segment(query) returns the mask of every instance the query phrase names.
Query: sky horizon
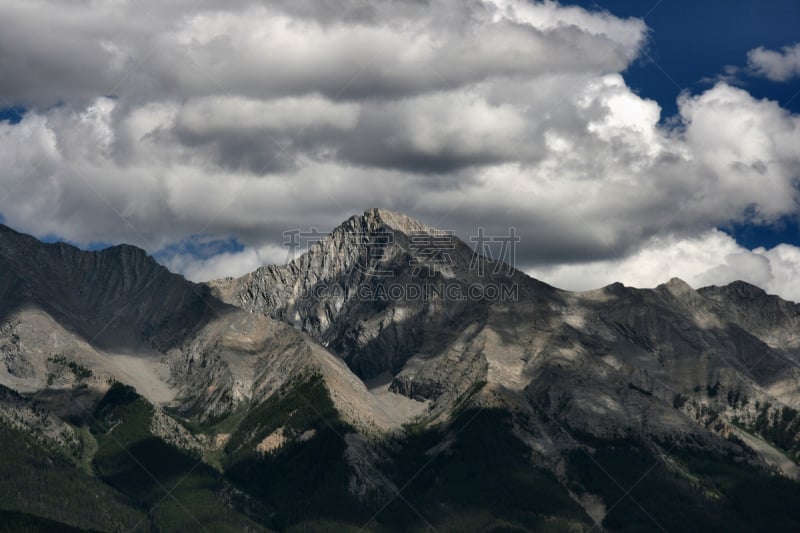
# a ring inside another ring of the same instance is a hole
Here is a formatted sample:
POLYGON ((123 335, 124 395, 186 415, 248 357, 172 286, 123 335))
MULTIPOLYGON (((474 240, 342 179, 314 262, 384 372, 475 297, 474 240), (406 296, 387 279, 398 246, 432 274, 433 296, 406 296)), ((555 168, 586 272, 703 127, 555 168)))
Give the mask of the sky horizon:
POLYGON ((329 229, 372 206, 393 209, 468 239, 480 226, 500 235, 513 226, 521 238, 515 266, 542 281, 573 291, 619 283, 650 288, 677 276, 696 288, 741 279, 790 300, 800 301, 800 230, 798 224, 800 149, 800 4, 779 0, 767 4, 736 0, 722 7, 682 0, 537 2, 506 0, 360 2, 355 0, 274 2, 204 0, 194 4, 87 0, 79 2, 5 0, 0 3, 0 197, 0 221, 19 231, 92 249, 123 242, 140 246, 163 264, 195 281, 242 274, 286 259, 282 232, 296 228, 329 229))

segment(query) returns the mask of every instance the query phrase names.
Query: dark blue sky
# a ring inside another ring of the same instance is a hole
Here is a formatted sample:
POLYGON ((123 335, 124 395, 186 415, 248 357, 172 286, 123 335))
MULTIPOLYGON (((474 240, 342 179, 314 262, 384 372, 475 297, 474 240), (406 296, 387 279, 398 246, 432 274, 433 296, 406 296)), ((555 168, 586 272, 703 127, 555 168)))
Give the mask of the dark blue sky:
MULTIPOLYGON (((725 65, 746 66, 746 52, 760 46, 777 50, 800 41, 800 0, 790 0, 606 0, 602 1, 581 0, 563 3, 595 10, 606 10, 617 16, 643 17, 651 31, 651 40, 647 53, 624 73, 627 83, 642 96, 656 100, 662 107, 662 121, 677 113, 676 99, 683 89, 695 94, 706 90, 713 83, 706 80, 721 74, 725 65)), ((720 228, 734 236, 739 244, 751 249, 761 246, 770 248, 783 242, 800 246, 800 225, 795 217, 784 219, 769 227, 742 225, 720 228)), ((741 74, 737 83, 757 98, 770 98, 795 113, 800 113, 800 78, 780 83, 741 74)))
POLYGON ((12 124, 16 124, 20 122, 21 118, 25 111, 22 107, 14 108, 4 107, 0 104, 0 121, 7 121, 12 124))
MULTIPOLYGON (((800 41, 800 2, 796 0, 660 0, 618 0, 590 1, 565 2, 591 9, 605 9, 618 16, 646 17, 645 21, 651 30, 651 43, 647 54, 624 73, 627 83, 642 95, 657 100, 668 117, 676 112, 675 100, 683 88, 695 93, 710 87, 701 80, 721 73, 725 65, 745 66, 747 51, 760 46, 775 49, 800 41)), ((795 112, 800 112, 800 79, 779 83, 744 76, 741 83, 753 96, 773 99, 795 112)))

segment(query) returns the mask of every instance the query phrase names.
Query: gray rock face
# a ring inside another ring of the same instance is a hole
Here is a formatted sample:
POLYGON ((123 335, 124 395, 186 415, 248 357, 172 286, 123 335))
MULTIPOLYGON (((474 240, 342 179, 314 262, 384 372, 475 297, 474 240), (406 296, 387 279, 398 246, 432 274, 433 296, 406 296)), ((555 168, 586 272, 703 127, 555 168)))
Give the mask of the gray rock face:
MULTIPOLYGON (((800 409, 800 375, 796 369, 799 307, 741 282, 696 291, 677 278, 652 290, 631 289, 619 284, 581 294, 560 291, 516 271, 492 273, 494 264, 483 258, 483 276, 476 271, 472 248, 454 238, 447 266, 416 258, 413 244, 420 234, 437 235, 437 231, 396 213, 375 208, 350 219, 303 256, 286 265, 265 267, 238 279, 210 282, 213 293, 228 303, 290 323, 327 346, 363 379, 387 371, 394 376, 389 389, 414 399, 432 401, 432 417, 444 416, 470 392, 484 387, 471 401, 535 412, 546 411, 555 423, 579 431, 607 437, 645 434, 722 446, 716 436, 727 436, 734 418, 741 423, 754 423, 764 405, 800 409), (388 293, 395 284, 514 288, 515 297, 505 301, 440 297, 415 299, 403 294, 378 301, 363 294, 388 293), (374 246, 388 235, 392 244, 374 261, 374 246)), ((531 434, 547 435, 547 428, 521 428, 531 434)))
POLYGON ((44 244, 29 236, 20 234, 0 225, 0 290, 5 289, 1 312, 6 315, 21 307, 34 306, 44 310, 67 328, 93 344, 106 347, 129 349, 145 344, 162 349, 179 341, 195 327, 210 316, 205 287, 190 283, 158 264, 142 250, 128 245, 115 246, 98 252, 86 252, 65 244, 44 244))
POLYGON ((800 305, 783 300, 776 296, 767 294, 764 290, 742 281, 736 281, 724 287, 715 286, 703 288, 698 291, 702 296, 719 304, 719 308, 724 314, 727 320, 754 334, 770 346, 791 354, 796 362, 800 362, 800 305))
MULTIPOLYGON (((498 407, 525 415, 514 429, 540 463, 556 470, 564 451, 577 444, 569 435, 578 433, 610 438, 634 436, 683 441, 722 451, 736 446, 726 440, 736 425, 758 431, 783 430, 800 409, 799 307, 742 282, 697 290, 676 279, 649 291, 614 285, 583 293, 564 292, 476 254, 466 243, 397 213, 375 208, 344 222, 325 239, 287 265, 263 267, 246 276, 197 285, 171 273, 135 247, 119 246, 98 252, 84 252, 70 246, 48 244, 0 227, 0 384, 48 400, 54 412, 77 415, 60 391, 87 390, 86 400, 100 396, 114 379, 131 384, 154 403, 205 419, 223 417, 246 405, 258 405, 295 377, 320 373, 341 415, 362 431, 394 431, 407 421, 440 422, 465 405, 498 407), (380 387, 367 386, 373 377, 382 378, 380 387)), ((161 410, 157 431, 171 441, 195 448, 204 446, 203 438, 182 434, 161 410)), ((790 447, 800 445, 795 433, 786 437, 790 447)))
POLYGON ((23 397, 16 392, 0 384, 0 420, 12 427, 29 432, 40 440, 53 442, 61 446, 72 448, 78 448, 81 444, 74 428, 46 409, 23 397))
POLYGON ((494 273, 497 265, 473 253, 472 249, 457 238, 426 226, 403 215, 380 209, 370 209, 362 216, 351 218, 303 255, 285 266, 264 267, 239 279, 218 280, 210 283, 213 293, 228 303, 287 322, 311 335, 344 359, 353 371, 364 379, 387 371, 396 374, 414 354, 438 354, 456 339, 460 325, 486 318, 493 291, 481 301, 467 297, 470 289, 490 287, 499 294, 521 289, 524 299, 555 290, 508 267, 494 273))
MULTIPOLYGON (((208 287, 194 284, 166 270, 140 249, 130 246, 118 246, 97 252, 86 252, 65 244, 45 244, 0 225, 0 384, 34 396, 38 404, 69 420, 90 418, 93 405, 115 380, 131 385, 154 404, 173 407, 183 414, 208 419, 226 416, 243 405, 261 403, 288 381, 308 374, 321 374, 345 419, 366 420, 361 426, 383 430, 395 427, 425 407, 397 394, 400 415, 385 412, 386 397, 376 398, 339 360, 316 341, 287 324, 228 305, 211 295, 208 287)), ((168 430, 175 427, 160 410, 158 432, 167 439, 197 445, 185 436, 168 430)))

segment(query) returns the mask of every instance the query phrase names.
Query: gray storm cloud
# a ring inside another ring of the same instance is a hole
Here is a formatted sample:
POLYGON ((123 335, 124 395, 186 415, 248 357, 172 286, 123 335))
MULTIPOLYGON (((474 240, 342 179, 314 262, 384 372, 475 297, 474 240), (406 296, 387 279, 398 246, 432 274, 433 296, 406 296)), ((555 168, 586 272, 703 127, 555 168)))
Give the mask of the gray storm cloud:
MULTIPOLYGON (((186 254, 172 257, 169 264, 195 279, 242 273, 266 261, 281 261, 281 231, 296 227, 330 227, 372 205, 390 207, 469 237, 479 225, 498 233, 514 225, 522 238, 517 265, 576 287, 577 269, 613 265, 622 273, 635 261, 666 265, 647 250, 703 241, 715 227, 734 222, 768 223, 797 211, 796 179, 800 173, 800 120, 774 102, 755 99, 745 91, 721 83, 700 94, 682 94, 677 118, 664 126, 658 104, 634 94, 621 75, 647 45, 648 30, 644 22, 547 2, 494 1, 296 2, 208 2, 187 3, 129 2, 4 2, 0 8, 0 97, 27 110, 19 125, 0 121, 0 161, 3 190, 0 209, 8 225, 39 235, 55 235, 78 243, 130 241, 154 252, 195 234, 239 238, 246 250, 198 260, 186 254)), ((772 282, 762 261, 728 249, 699 273, 688 251, 670 263, 672 271, 638 268, 649 276, 625 275, 637 283, 654 283, 691 270, 699 281, 722 279, 738 268, 772 282)), ((764 261, 786 261, 775 252, 764 261)))

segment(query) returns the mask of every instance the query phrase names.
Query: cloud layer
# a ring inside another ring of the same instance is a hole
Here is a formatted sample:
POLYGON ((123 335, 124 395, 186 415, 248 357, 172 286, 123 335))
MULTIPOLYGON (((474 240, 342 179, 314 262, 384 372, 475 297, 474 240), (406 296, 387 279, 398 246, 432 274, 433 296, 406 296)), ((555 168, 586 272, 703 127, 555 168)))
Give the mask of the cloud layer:
MULTIPOLYGON (((610 281, 605 275, 572 275, 581 268, 618 268, 622 282, 653 284, 672 275, 697 276, 702 264, 720 266, 701 253, 715 228, 733 222, 767 224, 797 212, 797 180, 800 175, 800 118, 771 101, 755 99, 744 90, 720 83, 702 93, 681 95, 678 116, 664 122, 658 103, 638 96, 621 75, 647 45, 648 31, 643 21, 549 3, 504 0, 360 2, 355 0, 274 2, 268 7, 248 1, 176 3, 109 1, 57 2, 6 1, 0 21, 0 97, 28 109, 19 125, 0 121, 0 211, 9 225, 39 235, 55 235, 78 243, 130 241, 156 253, 194 235, 239 239, 245 249, 204 257, 172 251, 163 261, 194 279, 240 274, 266 261, 280 260, 281 232, 294 228, 329 228, 370 206, 391 207, 468 237, 480 226, 504 234, 514 225, 522 238, 517 265, 540 273, 544 279, 578 289, 571 279, 610 281), (685 247, 695 253, 682 272, 668 271, 653 250, 685 247), (636 277, 641 261, 650 261, 652 275, 636 277)), ((753 255, 789 265, 796 257, 794 249, 736 254, 726 248, 724 253, 747 265, 753 255)), ((793 294, 788 271, 773 267, 773 277, 761 282, 786 295, 793 294)), ((711 283, 729 278, 721 269, 702 278, 711 283)))
POLYGON ((790 46, 785 46, 779 51, 770 50, 760 47, 749 51, 747 56, 749 68, 756 74, 767 78, 773 81, 784 82, 796 77, 800 77, 800 42, 790 46))
POLYGON ((674 277, 680 277, 695 288, 713 285, 723 285, 740 279, 759 286, 772 293, 794 301, 800 301, 800 248, 784 244, 769 250, 758 248, 752 251, 741 247, 728 235, 718 230, 711 230, 695 237, 683 238, 668 235, 654 237, 646 242, 633 254, 623 258, 576 264, 566 264, 532 269, 528 273, 558 286, 566 286, 578 290, 588 290, 607 285, 619 280, 625 280, 626 284, 639 287, 654 287, 674 277))

